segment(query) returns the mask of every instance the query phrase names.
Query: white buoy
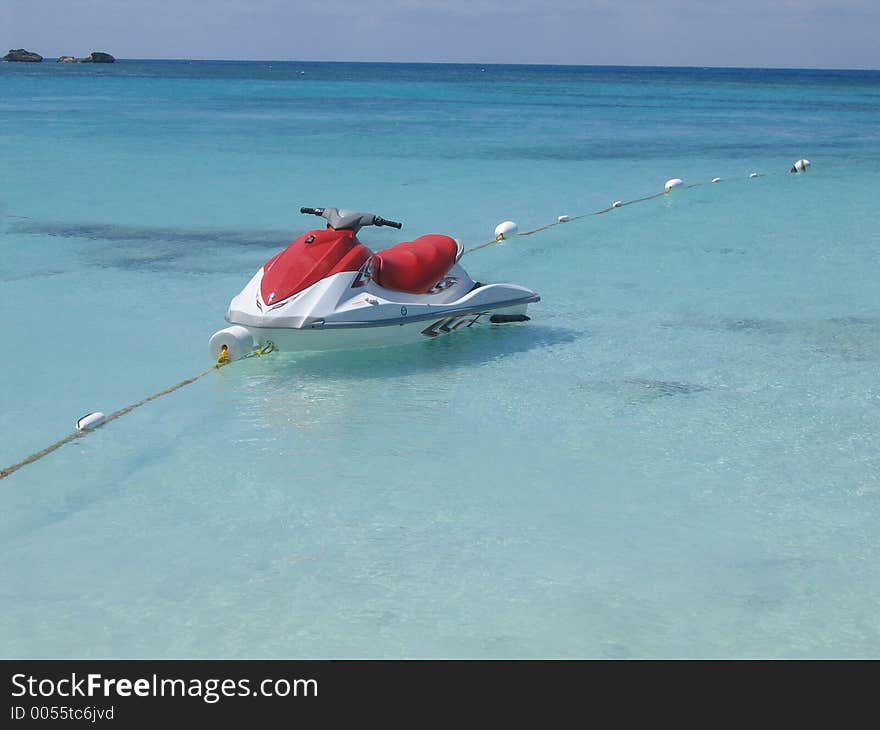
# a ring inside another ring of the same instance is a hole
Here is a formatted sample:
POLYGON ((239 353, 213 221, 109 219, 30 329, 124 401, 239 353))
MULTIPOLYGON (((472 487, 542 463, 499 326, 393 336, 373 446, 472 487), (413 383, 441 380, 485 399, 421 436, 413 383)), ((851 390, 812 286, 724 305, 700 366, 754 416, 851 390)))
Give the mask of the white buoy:
POLYGON ((716 177, 711 180, 712 183, 717 183, 721 181, 721 179, 720 177, 716 177))
POLYGON ((230 360, 236 360, 250 353, 256 348, 256 343, 252 334, 244 327, 240 325, 234 325, 215 332, 209 342, 209 349, 212 359, 218 359, 223 344, 227 346, 230 360))
POLYGON ((749 176, 749 178, 756 178, 760 175, 756 172, 752 172, 749 176))
POLYGON ((622 201, 618 200, 612 203, 612 208, 618 208, 622 206, 623 205, 622 201))
POLYGON ((76 423, 76 430, 81 431, 94 429, 104 423, 106 417, 103 412, 92 412, 78 419, 76 423))
POLYGON ((496 240, 503 240, 518 233, 518 225, 512 221, 505 221, 497 225, 494 232, 496 240))
POLYGON ((791 173, 797 173, 804 172, 810 167, 811 163, 808 159, 800 159, 794 164, 790 170, 791 173))
POLYGON ((673 189, 679 187, 683 185, 683 180, 678 178, 674 178, 669 180, 665 184, 665 192, 669 192, 673 189))
POLYGON ((560 223, 568 222, 570 219, 569 215, 566 215, 562 214, 564 215, 559 215, 557 218, 557 222, 560 223))

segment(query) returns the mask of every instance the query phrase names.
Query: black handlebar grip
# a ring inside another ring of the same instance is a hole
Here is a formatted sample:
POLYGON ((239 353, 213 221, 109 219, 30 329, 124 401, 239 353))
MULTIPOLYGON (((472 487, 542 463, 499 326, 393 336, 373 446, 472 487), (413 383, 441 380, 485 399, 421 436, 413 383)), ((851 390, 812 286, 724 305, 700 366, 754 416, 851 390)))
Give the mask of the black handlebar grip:
POLYGON ((402 223, 382 218, 379 216, 374 216, 374 224, 377 226, 387 226, 392 227, 398 229, 402 229, 402 223))
POLYGON ((319 216, 323 214, 323 209, 310 207, 301 207, 300 212, 303 214, 308 214, 319 215, 319 216))

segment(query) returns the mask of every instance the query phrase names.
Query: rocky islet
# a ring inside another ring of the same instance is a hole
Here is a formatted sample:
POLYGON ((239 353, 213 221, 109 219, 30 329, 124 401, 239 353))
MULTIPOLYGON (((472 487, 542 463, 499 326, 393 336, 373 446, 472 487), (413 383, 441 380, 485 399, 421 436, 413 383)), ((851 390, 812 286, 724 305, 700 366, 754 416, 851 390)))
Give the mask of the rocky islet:
MULTIPOLYGON (((114 63, 116 59, 110 53, 94 51, 88 56, 79 60, 75 56, 64 55, 57 58, 57 63, 114 63)), ((8 62, 42 62, 43 58, 40 54, 21 48, 17 49, 10 49, 8 53, 2 59, 8 62)))

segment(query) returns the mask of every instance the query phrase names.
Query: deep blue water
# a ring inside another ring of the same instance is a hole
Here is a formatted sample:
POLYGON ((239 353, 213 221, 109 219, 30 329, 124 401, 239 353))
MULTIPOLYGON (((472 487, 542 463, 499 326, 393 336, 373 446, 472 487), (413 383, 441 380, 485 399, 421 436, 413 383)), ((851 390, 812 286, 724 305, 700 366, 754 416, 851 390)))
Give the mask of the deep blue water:
POLYGON ((458 236, 468 247, 490 240, 496 223, 513 218, 523 230, 657 192, 674 176, 697 186, 481 250, 464 260, 475 279, 519 282, 542 293, 527 325, 461 334, 405 348, 304 356, 279 354, 235 364, 103 428, 0 481, 0 646, 14 657, 872 657, 880 654, 880 384, 880 302, 876 203, 880 170, 880 71, 153 61, 121 61, 112 65, 0 64, 0 303, 4 316, 0 386, 5 424, 0 466, 7 466, 65 436, 84 412, 118 409, 209 367, 207 339, 220 326, 229 300, 266 259, 310 224, 295 212, 303 205, 352 207, 404 221, 404 230, 364 232, 364 241, 378 248, 429 231, 458 236), (803 176, 786 172, 803 156, 814 164, 803 176))

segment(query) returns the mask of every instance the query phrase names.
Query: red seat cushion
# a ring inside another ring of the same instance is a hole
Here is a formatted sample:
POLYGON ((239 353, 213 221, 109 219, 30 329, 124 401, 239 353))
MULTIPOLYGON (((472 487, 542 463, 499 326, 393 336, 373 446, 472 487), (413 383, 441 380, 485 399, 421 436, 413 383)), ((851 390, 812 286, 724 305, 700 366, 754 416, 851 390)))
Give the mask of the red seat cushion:
POLYGON ((413 241, 401 243, 374 255, 372 259, 372 276, 374 281, 384 288, 416 294, 425 294, 443 278, 455 263, 458 250, 455 240, 449 236, 432 234, 421 236, 413 241))

